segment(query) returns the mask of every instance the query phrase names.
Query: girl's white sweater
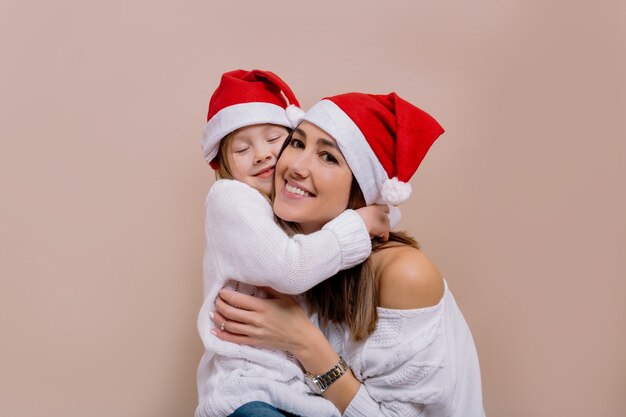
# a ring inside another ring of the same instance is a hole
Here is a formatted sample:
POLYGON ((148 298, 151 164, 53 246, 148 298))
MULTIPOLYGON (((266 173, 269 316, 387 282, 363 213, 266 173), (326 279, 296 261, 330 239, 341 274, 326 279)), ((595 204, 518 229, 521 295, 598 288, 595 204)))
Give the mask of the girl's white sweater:
POLYGON ((204 300, 198 319, 198 329, 205 348, 198 370, 199 405, 196 410, 196 417, 216 417, 227 416, 240 406, 251 401, 263 401, 294 414, 304 416, 337 417, 339 413, 332 403, 312 393, 305 384, 302 370, 293 356, 285 352, 228 343, 220 340, 210 332, 215 326, 209 315, 212 310, 219 290, 226 285, 243 293, 265 296, 257 286, 267 286, 286 294, 300 294, 343 269, 349 268, 363 262, 371 253, 371 240, 362 219, 355 211, 347 210, 315 233, 290 237, 275 223, 273 211, 267 199, 255 189, 241 182, 230 180, 219 180, 211 187, 206 200, 206 221, 205 225, 206 245, 203 267, 204 285, 204 300))

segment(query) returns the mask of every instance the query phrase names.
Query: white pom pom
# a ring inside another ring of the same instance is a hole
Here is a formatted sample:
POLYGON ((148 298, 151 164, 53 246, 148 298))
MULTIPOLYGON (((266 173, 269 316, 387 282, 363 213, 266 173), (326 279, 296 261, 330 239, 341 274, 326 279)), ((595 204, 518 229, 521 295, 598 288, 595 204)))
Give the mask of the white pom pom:
POLYGON ((286 109, 286 115, 292 127, 295 128, 303 119, 305 115, 305 112, 300 108, 294 105, 289 105, 286 109))
POLYGON ((406 201, 410 197, 412 190, 412 186, 408 183, 402 182, 397 179, 397 177, 387 180, 383 185, 381 192, 382 200, 392 205, 396 206, 406 201))

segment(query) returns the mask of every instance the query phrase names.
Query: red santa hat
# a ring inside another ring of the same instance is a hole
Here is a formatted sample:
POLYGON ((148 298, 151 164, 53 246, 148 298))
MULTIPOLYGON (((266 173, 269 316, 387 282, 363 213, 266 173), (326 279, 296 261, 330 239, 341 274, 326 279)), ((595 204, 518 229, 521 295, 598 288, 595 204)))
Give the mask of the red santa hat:
POLYGON ((411 193, 411 186, 408 182, 419 166, 432 144, 444 131, 437 121, 428 114, 393 93, 386 95, 380 95, 357 93, 347 93, 323 99, 312 107, 305 115, 303 119, 315 124, 335 139, 363 193, 367 204, 384 203, 396 206, 407 200, 411 193))
POLYGON ((219 167, 215 158, 218 152, 220 141, 228 134, 242 127, 258 124, 272 124, 281 125, 291 129, 296 126, 304 113, 299 107, 299 103, 289 86, 279 77, 270 71, 256 70, 234 70, 223 74, 219 85, 210 99, 207 117, 207 123, 204 130, 202 142, 204 156, 214 170, 219 167))

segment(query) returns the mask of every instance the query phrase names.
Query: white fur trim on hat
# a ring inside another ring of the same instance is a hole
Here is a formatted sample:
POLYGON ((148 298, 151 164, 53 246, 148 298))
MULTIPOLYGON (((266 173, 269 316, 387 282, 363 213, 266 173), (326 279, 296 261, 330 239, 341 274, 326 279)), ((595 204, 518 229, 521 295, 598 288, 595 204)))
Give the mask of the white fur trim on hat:
POLYGON ((384 201, 392 205, 396 206, 406 201, 410 197, 412 190, 411 184, 399 181, 397 177, 385 181, 382 187, 381 194, 383 201, 384 201))
POLYGON ((258 124, 274 124, 292 128, 291 123, 287 116, 285 109, 275 104, 259 102, 250 102, 229 106, 224 108, 214 115, 207 123, 204 129, 202 144, 203 152, 205 159, 209 162, 213 160, 218 152, 220 141, 228 134, 242 127, 258 124))
POLYGON ((401 212, 399 208, 395 206, 388 204, 386 205, 388 206, 390 211, 389 211, 388 215, 387 215, 390 221, 390 228, 393 229, 395 228, 401 219, 401 212))
POLYGON ((316 125, 335 139, 340 149, 359 185, 364 195, 367 204, 382 203, 381 192, 383 185, 388 179, 387 173, 366 140, 362 132, 350 117, 333 102, 329 100, 322 100, 313 106, 306 114, 304 119, 316 125))
POLYGON ((291 124, 291 127, 294 128, 303 120, 305 113, 302 109, 294 105, 290 104, 286 109, 286 114, 287 118, 291 124))

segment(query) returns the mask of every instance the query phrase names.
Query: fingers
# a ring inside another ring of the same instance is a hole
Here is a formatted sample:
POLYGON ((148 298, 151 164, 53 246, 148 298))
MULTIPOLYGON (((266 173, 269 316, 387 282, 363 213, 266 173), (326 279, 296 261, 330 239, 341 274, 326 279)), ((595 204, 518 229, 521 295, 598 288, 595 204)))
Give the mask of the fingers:
POLYGON ((379 210, 387 214, 390 212, 390 209, 388 205, 386 204, 372 204, 371 206, 375 207, 379 210))
POLYGON ((234 306, 225 301, 220 292, 220 296, 216 299, 215 304, 216 312, 226 319, 232 321, 248 324, 253 324, 253 317, 254 313, 248 310, 242 309, 234 306))
POLYGON ((220 336, 228 333, 243 336, 249 337, 254 333, 254 329, 249 325, 232 320, 228 319, 216 311, 212 313, 212 318, 216 326, 213 330, 214 334, 221 338, 220 336))
POLYGON ((389 239, 390 227, 389 211, 389 206, 385 204, 380 206, 383 208, 383 212, 381 215, 380 220, 381 224, 381 228, 383 231, 379 236, 383 241, 387 241, 389 239))
POLYGON ((256 341, 246 336, 233 334, 226 332, 216 332, 216 336, 220 339, 229 342, 237 344, 248 345, 253 345, 253 346, 257 345, 256 341))
POLYGON ((220 298, 224 300, 228 305, 241 309, 251 311, 260 311, 264 309, 264 304, 268 300, 264 300, 257 297, 230 290, 224 288, 219 291, 218 299, 220 298))
POLYGON ((219 313, 215 313, 213 319, 216 321, 217 327, 210 331, 220 339, 226 341, 238 344, 252 345, 256 345, 258 344, 257 340, 246 333, 246 327, 238 323, 225 320, 219 313))

